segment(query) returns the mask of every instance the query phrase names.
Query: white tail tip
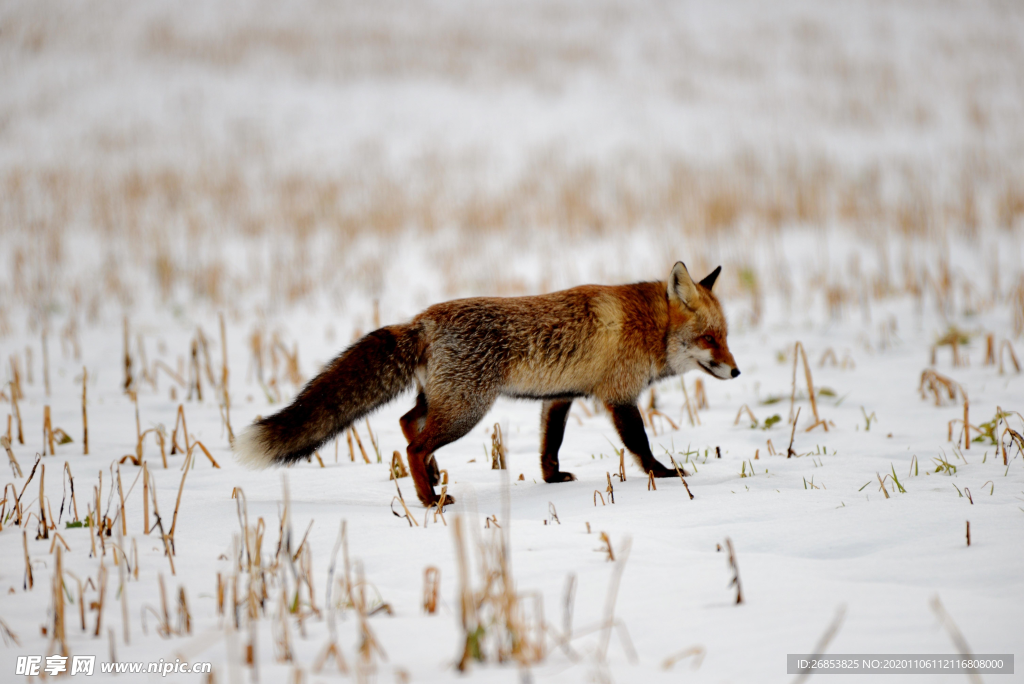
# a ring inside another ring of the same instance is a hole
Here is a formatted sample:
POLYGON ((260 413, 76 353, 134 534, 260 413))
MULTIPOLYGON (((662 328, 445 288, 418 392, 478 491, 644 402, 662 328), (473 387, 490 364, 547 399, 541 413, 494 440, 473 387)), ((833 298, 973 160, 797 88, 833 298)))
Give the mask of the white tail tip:
POLYGON ((252 424, 240 433, 236 438, 233 445, 236 460, 249 469, 266 469, 275 463, 274 457, 261 438, 261 429, 259 425, 252 424))

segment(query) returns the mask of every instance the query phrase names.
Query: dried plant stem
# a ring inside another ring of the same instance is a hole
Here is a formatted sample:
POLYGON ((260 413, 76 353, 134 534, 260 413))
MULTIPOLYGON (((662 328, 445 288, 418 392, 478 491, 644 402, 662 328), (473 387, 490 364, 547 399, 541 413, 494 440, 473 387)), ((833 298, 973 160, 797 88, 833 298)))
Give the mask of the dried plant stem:
POLYGON ((172 575, 176 574, 173 561, 173 554, 171 546, 169 542, 168 537, 164 530, 161 517, 158 510, 155 482, 150 485, 150 492, 152 497, 153 509, 153 515, 156 521, 156 525, 160 530, 161 538, 164 544, 165 550, 165 554, 168 558, 172 575))
POLYGON ((176 528, 176 522, 178 515, 182 494, 190 465, 193 459, 191 450, 186 456, 183 468, 183 473, 178 492, 170 529, 167 535, 170 542, 172 553, 174 550, 174 536, 176 528))
POLYGON ((117 466, 116 475, 117 485, 120 503, 121 533, 123 535, 127 535, 127 525, 126 521, 124 497, 123 489, 119 465, 117 466))
POLYGON ((681 379, 681 386, 684 394, 685 408, 691 426, 701 425, 699 414, 691 406, 690 400, 687 388, 686 389, 685 379, 681 379))
POLYGON ((736 604, 743 604, 743 598, 740 580, 737 561, 733 545, 730 538, 726 536, 725 543, 728 554, 728 560, 731 568, 734 574, 733 578, 729 584, 736 586, 736 604))
MULTIPOLYGON (((835 616, 815 646, 811 660, 816 660, 822 656, 826 651, 828 646, 839 630, 845 617, 846 606, 841 604, 838 608, 835 616)), ((811 674, 811 668, 806 668, 801 670, 793 684, 800 684, 806 680, 811 674)))
POLYGON ((45 506, 45 495, 44 491, 45 479, 45 464, 40 464, 39 500, 40 516, 42 531, 36 538, 49 539, 49 534, 45 506))
POLYGON ((144 534, 148 535, 150 531, 149 500, 149 479, 148 466, 147 462, 143 461, 143 469, 142 473, 143 481, 143 506, 144 528, 144 534))
MULTIPOLYGON (((184 437, 185 445, 184 452, 188 453, 191 449, 185 416, 183 404, 179 404, 178 410, 176 415, 174 427, 172 431, 171 440, 172 444, 170 453, 173 455, 179 451, 177 439, 178 427, 180 423, 184 437)), ((163 466, 167 468, 166 461, 163 466)))
MULTIPOLYGON (((77 509, 77 501, 74 489, 74 483, 69 463, 65 461, 65 469, 69 483, 71 494, 71 505, 73 506, 74 514, 74 521, 79 522, 79 515, 77 509)), ((61 510, 63 512, 63 500, 61 510)))
POLYGON ((795 453, 792 448, 795 436, 795 431, 799 418, 801 407, 798 407, 794 418, 792 422, 791 439, 790 437, 789 445, 787 448, 787 458, 791 458, 795 453))
POLYGON ((820 419, 816 404, 816 399, 812 377, 805 350, 801 342, 797 341, 794 346, 794 361, 792 379, 791 406, 790 409, 790 421, 795 422, 793 410, 795 403, 795 398, 797 383, 797 368, 798 362, 802 359, 806 384, 815 421, 806 431, 809 431, 820 425, 828 432, 828 423, 820 419))
POLYGON ((362 443, 358 432, 354 425, 351 427, 351 431, 354 436, 360 452, 363 459, 365 463, 369 464, 371 462, 367 455, 362 443))
POLYGON ((82 388, 82 409, 83 431, 83 455, 89 455, 88 438, 87 396, 87 382, 88 376, 86 367, 83 365, 82 388))
POLYGON ((59 546, 56 549, 54 572, 52 584, 53 618, 51 641, 47 652, 68 656, 68 651, 66 641, 65 616, 65 605, 63 572, 63 555, 64 549, 59 546), (54 651, 54 645, 58 646, 58 650, 54 651))
POLYGON ((102 618, 105 601, 108 573, 107 569, 101 557, 98 580, 98 589, 99 595, 96 603, 97 617, 93 636, 98 637, 100 633, 102 622, 102 618))
POLYGON ((25 566, 25 574, 23 588, 29 590, 33 588, 34 582, 31 563, 28 551, 27 538, 27 531, 23 531, 23 543, 25 566))
POLYGON ((132 362, 129 345, 129 325, 128 318, 124 316, 123 323, 123 344, 124 366, 124 374, 123 389, 127 394, 133 387, 132 362))
MULTIPOLYGON (((0 437, 0 444, 5 450, 11 466, 13 473, 16 477, 23 477, 23 473, 11 447, 10 438, 6 435, 0 437)), ((9 418, 9 424, 10 422, 10 415, 9 418)))
POLYGON ((54 438, 51 420, 51 410, 49 405, 45 405, 43 411, 43 440, 44 442, 42 451, 45 456, 47 447, 49 447, 50 455, 55 455, 55 449, 54 438))
MULTIPOLYGON (((972 651, 956 624, 945 609, 937 595, 931 600, 931 607, 938 617, 940 622, 946 630, 958 651, 961 656, 968 659, 972 658, 972 651)), ((981 684, 982 680, 978 672, 974 669, 970 669, 967 674, 972 684, 981 684)))

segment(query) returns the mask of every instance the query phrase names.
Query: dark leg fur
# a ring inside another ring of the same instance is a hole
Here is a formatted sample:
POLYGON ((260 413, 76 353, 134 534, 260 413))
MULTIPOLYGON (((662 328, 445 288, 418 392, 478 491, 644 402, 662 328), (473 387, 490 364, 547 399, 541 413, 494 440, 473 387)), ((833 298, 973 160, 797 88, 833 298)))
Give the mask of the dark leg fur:
MULTIPOLYGON (((440 499, 434 490, 428 462, 432 454, 442 447, 461 438, 475 427, 486 414, 493 402, 493 397, 488 401, 469 403, 452 403, 429 402, 423 429, 416 434, 407 448, 409 466, 419 500, 428 507, 433 505, 440 499)), ((452 504, 455 500, 448 495, 447 501, 452 504)))
MULTIPOLYGON (((399 419, 401 429, 409 444, 421 432, 424 426, 427 412, 427 403, 425 394, 421 390, 417 396, 416 405, 399 419)), ((427 479, 431 486, 436 486, 440 480, 440 472, 432 453, 426 460, 427 479)))
POLYGON ((606 405, 612 415, 613 422, 624 445, 634 456, 638 464, 647 473, 653 472, 656 477, 677 477, 676 471, 663 465, 654 458, 645 431, 642 418, 636 405, 606 405))
POLYGON ((566 425, 571 405, 571 400, 547 400, 543 402, 541 417, 541 462, 542 472, 545 482, 551 483, 577 480, 572 473, 560 471, 559 466, 558 452, 563 440, 566 425))

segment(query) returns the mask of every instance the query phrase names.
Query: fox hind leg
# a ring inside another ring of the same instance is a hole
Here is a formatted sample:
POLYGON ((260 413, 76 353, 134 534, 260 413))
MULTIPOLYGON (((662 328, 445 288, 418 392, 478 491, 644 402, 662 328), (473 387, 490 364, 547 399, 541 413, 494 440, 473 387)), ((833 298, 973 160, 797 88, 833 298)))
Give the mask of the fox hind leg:
MULTIPOLYGON (((434 505, 440 499, 434 490, 434 485, 431 481, 429 462, 433 453, 442 447, 459 439, 472 430, 487 413, 494 401, 494 396, 487 398, 476 397, 474 401, 463 401, 429 402, 422 430, 415 435, 407 447, 407 455, 410 469, 419 499, 427 507, 434 505)), ((447 501, 452 504, 455 500, 448 495, 447 501)))
MULTIPOLYGON (((409 444, 423 430, 428 409, 427 399, 421 388, 418 393, 415 406, 399 419, 401 429, 409 444)), ((436 486, 440 479, 440 472, 433 454, 427 458, 427 477, 431 486, 436 486)))
POLYGON ((399 419, 401 429, 408 442, 412 442, 414 438, 423 428, 428 408, 426 396, 421 388, 417 395, 415 406, 408 412, 399 419))
MULTIPOLYGON (((672 477, 677 475, 676 471, 663 465, 654 458, 644 427, 642 418, 636 405, 614 405, 608 404, 607 407, 611 413, 613 422, 624 445, 633 455, 643 470, 648 473, 653 472, 655 477, 672 477)), ((683 475, 687 474, 684 470, 683 475)))
POLYGON ((563 440, 565 429, 571 406, 571 400, 545 400, 542 405, 541 420, 541 467, 544 480, 549 483, 577 480, 572 473, 560 471, 558 453, 563 440))

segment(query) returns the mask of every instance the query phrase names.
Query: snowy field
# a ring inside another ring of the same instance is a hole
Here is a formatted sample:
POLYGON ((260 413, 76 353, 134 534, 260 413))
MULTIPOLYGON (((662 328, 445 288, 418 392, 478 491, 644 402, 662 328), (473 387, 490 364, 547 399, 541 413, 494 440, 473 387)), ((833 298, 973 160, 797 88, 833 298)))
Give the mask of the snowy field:
MULTIPOLYGON (((1024 605, 1024 127, 1024 9, 1017 3, 496 2, 340 3, 7 1, 0 9, 0 422, 10 454, 0 512, 0 681, 37 680, 15 674, 19 656, 97 655, 95 681, 258 682, 677 682, 787 682, 786 654, 1021 654, 1024 605), (721 263, 717 291, 730 321, 729 345, 743 375, 727 383, 693 373, 658 384, 640 399, 654 455, 681 463, 692 475, 650 485, 621 445, 606 412, 589 400, 574 403, 560 460, 578 481, 545 485, 539 467, 539 403, 501 400, 469 435, 436 453, 457 502, 439 515, 418 505, 411 480, 389 480, 391 454, 406 447, 397 419, 414 404, 410 392, 320 450, 317 459, 287 469, 251 472, 233 462, 229 434, 280 408, 341 349, 379 325, 407 320, 431 303, 462 296, 535 294, 582 284, 664 280, 679 259, 699 278, 721 263), (212 663, 212 674, 101 674, 111 663, 212 663), (507 470, 491 469, 494 427, 500 426, 507 470)), ((812 681, 909 681, 905 675, 812 676, 812 681)), ((920 680, 959 682, 969 675, 947 673, 920 680)), ((981 675, 984 682, 1024 681, 1016 675, 981 675)))

